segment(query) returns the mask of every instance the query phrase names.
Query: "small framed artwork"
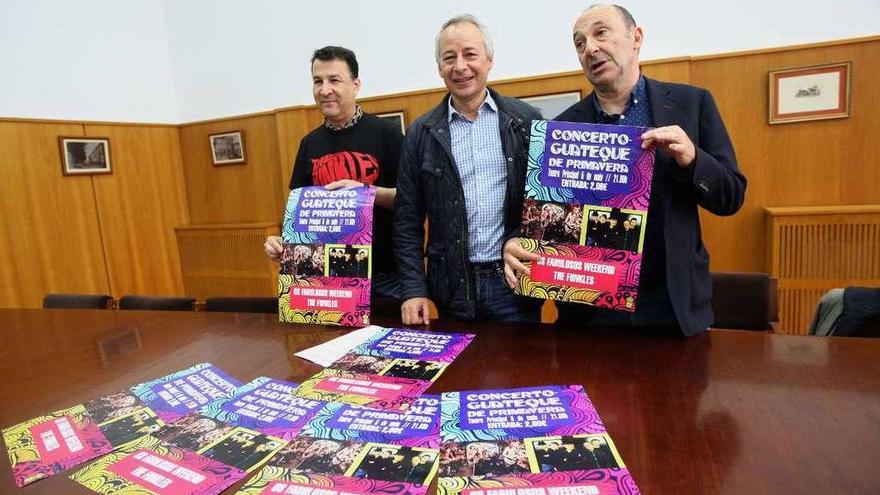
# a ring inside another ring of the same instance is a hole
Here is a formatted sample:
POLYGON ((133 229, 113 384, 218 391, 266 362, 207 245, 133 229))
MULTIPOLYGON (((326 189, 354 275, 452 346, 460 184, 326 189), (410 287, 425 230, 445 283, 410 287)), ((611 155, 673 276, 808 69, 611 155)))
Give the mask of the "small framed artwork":
POLYGON ((582 99, 580 91, 571 92, 525 97, 519 99, 538 109, 544 119, 551 120, 582 99))
POLYGON ((213 165, 218 166, 242 164, 246 164, 246 159, 243 134, 243 131, 237 130, 235 131, 210 135, 209 138, 211 148, 213 165))
POLYGON ((63 175, 108 174, 112 173, 109 146, 109 138, 98 138, 66 137, 60 136, 59 140, 62 162, 62 169, 63 175))
POLYGON ((400 127, 402 133, 405 134, 406 130, 406 120, 404 111, 397 111, 388 113, 376 114, 377 117, 394 122, 396 124, 400 127))
POLYGON ((774 124, 849 117, 850 111, 851 62, 787 69, 769 70, 769 123, 774 124))

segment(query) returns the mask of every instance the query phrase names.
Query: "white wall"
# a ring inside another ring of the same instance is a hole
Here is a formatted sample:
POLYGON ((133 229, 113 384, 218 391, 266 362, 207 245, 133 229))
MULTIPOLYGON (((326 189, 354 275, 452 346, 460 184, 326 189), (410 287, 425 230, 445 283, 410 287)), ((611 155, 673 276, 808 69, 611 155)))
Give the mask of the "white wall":
MULTIPOLYGON (((466 11, 475 14, 488 25, 495 41, 496 57, 492 80, 579 69, 570 40, 571 24, 588 2, 552 0, 540 3, 497 0, 445 0, 426 2, 396 0, 319 2, 296 0, 119 0, 115 1, 1 0, 0 56, 17 68, 13 82, 0 77, 0 115, 105 120, 183 122, 240 114, 312 102, 308 67, 312 50, 332 43, 355 49, 361 64, 362 97, 441 86, 433 59, 434 35, 444 19, 466 11), (91 52, 109 62, 106 71, 91 74, 80 61, 91 52), (77 33, 94 18, 104 27, 95 33, 77 33), (74 60, 64 51, 76 51, 74 60)), ((633 0, 626 4, 647 33, 642 60, 733 51, 880 34, 880 3, 875 0, 848 0, 834 4, 812 0, 773 3, 759 0, 657 1, 633 0)))
POLYGON ((0 116, 58 119, 139 122, 177 122, 179 118, 165 27, 163 0, 0 0, 0 116))

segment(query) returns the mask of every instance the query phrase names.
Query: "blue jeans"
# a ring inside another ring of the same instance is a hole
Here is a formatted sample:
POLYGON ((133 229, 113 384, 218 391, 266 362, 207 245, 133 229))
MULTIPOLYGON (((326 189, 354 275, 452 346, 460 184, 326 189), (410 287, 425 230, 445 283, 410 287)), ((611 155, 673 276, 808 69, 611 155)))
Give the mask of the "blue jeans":
MULTIPOLYGON (((501 263, 471 264, 472 282, 475 288, 476 306, 476 320, 521 323, 540 323, 541 300, 520 296, 514 293, 505 280, 501 263)), ((467 316, 448 312, 449 316, 460 319, 468 319, 467 316)))

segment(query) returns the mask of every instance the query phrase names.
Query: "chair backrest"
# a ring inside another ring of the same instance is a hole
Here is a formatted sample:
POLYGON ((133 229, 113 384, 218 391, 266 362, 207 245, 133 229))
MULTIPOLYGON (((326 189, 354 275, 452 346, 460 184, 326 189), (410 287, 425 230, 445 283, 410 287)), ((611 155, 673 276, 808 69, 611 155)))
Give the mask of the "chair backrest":
POLYGON ((765 273, 737 272, 712 272, 713 296, 712 304, 715 317, 712 327, 721 328, 755 330, 772 330, 771 322, 778 321, 777 282, 765 273))
POLYGON ((278 297, 214 297, 206 299, 205 307, 205 311, 214 312, 232 312, 255 313, 278 313, 278 297))
POLYGON ((188 297, 141 296, 133 295, 126 295, 119 300, 118 309, 123 310, 153 310, 176 311, 193 311, 195 307, 195 299, 188 297))
POLYGON ((52 309, 112 309, 113 298, 109 295, 87 294, 48 294, 44 297, 43 304, 43 308, 52 309))

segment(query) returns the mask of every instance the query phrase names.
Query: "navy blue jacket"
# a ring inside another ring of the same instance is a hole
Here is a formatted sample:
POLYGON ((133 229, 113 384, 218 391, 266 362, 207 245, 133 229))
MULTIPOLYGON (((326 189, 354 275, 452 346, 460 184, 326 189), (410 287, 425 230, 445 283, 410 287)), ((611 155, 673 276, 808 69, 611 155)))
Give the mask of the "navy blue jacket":
MULTIPOLYGON (((440 104, 414 122, 406 133, 399 166, 393 235, 393 245, 402 281, 402 299, 425 297, 432 299, 442 313, 445 308, 475 318, 475 293, 471 282, 468 247, 468 228, 464 194, 457 167, 452 155, 448 119, 448 93, 440 104), (425 249, 424 219, 428 218, 428 241, 425 249), (427 273, 425 272, 423 254, 427 250, 427 273)), ((521 220, 531 120, 542 118, 534 108, 513 98, 504 97, 489 89, 499 111, 499 127, 503 151, 507 161, 507 183, 504 207, 505 239, 520 226, 521 220)))
MULTIPOLYGON (((678 125, 685 131, 696 147, 696 161, 690 169, 683 169, 677 165, 672 157, 661 150, 657 151, 651 201, 665 201, 664 233, 666 260, 666 285, 679 324, 684 334, 690 336, 706 330, 714 320, 711 306, 712 282, 709 270, 709 255, 702 242, 698 206, 718 215, 731 215, 737 212, 743 204, 747 180, 738 168, 733 148, 717 107, 710 93, 704 89, 687 85, 661 82, 646 78, 646 87, 655 127, 678 125)), ((593 92, 588 97, 563 112, 555 120, 593 123, 597 121, 593 92)))

